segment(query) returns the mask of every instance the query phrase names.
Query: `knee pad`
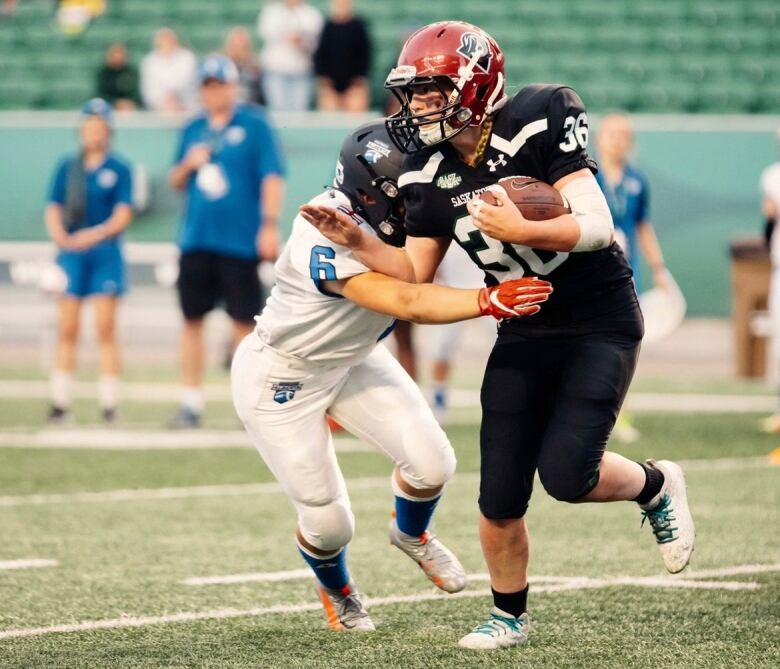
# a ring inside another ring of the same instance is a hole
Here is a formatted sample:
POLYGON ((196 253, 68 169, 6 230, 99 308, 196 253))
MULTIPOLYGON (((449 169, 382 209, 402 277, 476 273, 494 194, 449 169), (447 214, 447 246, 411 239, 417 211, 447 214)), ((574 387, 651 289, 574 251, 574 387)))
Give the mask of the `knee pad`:
POLYGON ((354 515, 346 502, 342 500, 335 500, 329 503, 318 506, 307 506, 299 510, 299 528, 304 539, 313 547, 324 552, 336 551, 345 546, 349 543, 354 533, 354 515))
POLYGON ((558 460, 554 458, 540 458, 538 465, 538 472, 542 485, 550 496, 559 501, 574 503, 579 501, 595 487, 598 481, 599 472, 598 463, 592 465, 577 458, 566 461, 558 460))
POLYGON ((452 478, 456 467, 456 460, 454 452, 443 430, 437 424, 435 433, 433 430, 423 430, 407 437, 407 445, 405 449, 407 456, 407 461, 399 466, 401 477, 412 487, 425 490, 442 486, 452 478))

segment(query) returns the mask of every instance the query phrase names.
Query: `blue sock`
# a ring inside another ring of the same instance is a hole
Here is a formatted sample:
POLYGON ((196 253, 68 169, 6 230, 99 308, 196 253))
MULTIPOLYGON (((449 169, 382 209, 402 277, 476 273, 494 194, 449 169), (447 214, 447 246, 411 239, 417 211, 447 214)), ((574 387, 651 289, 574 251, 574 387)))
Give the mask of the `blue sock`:
POLYGON ((350 580, 346 559, 346 548, 341 549, 337 554, 326 558, 316 557, 298 546, 300 552, 303 558, 313 570, 316 577, 323 586, 332 590, 340 590, 346 586, 350 580))
POLYGON ((429 524, 435 509, 439 501, 440 496, 430 499, 422 499, 418 501, 413 501, 397 495, 395 495, 395 502, 396 522, 400 531, 410 536, 419 537, 424 533, 429 524))

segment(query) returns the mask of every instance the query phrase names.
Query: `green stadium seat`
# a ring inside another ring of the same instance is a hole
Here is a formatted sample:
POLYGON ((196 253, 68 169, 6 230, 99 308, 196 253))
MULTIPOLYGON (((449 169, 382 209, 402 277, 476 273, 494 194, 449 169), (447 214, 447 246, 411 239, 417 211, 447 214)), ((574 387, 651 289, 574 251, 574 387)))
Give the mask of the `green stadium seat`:
POLYGON ((767 52, 771 47, 770 33, 766 31, 758 30, 754 27, 745 27, 747 28, 730 29, 726 29, 715 31, 712 40, 713 47, 718 50, 725 50, 732 53, 743 52, 767 52))
POLYGON ((636 103, 638 108, 644 111, 666 113, 680 111, 695 111, 698 104, 696 91, 688 82, 669 81, 664 83, 657 83, 645 85, 641 85, 636 88, 636 103))
POLYGON ((745 5, 750 4, 747 2, 744 3, 732 0, 700 0, 691 6, 690 17, 693 21, 709 26, 738 26, 742 24, 745 18, 745 5))
POLYGON ((704 84, 698 89, 699 111, 706 112, 751 112, 758 111, 760 107, 760 93, 758 87, 753 84, 731 82, 728 86, 721 83, 714 83, 704 84))
POLYGON ((621 109, 630 111, 636 107, 636 92, 633 86, 617 83, 595 83, 579 88, 579 93, 588 110, 596 112, 603 112, 621 109))
POLYGON ((745 18, 746 24, 752 24, 757 26, 761 29, 765 29, 770 26, 776 26, 780 21, 780 3, 775 0, 764 1, 758 0, 752 0, 745 6, 745 18))
POLYGON ((651 42, 653 33, 644 26, 625 26, 601 26, 593 29, 592 34, 594 49, 620 54, 643 49, 651 42))
POLYGON ((41 87, 30 72, 30 76, 13 78, 3 77, 0 81, 0 107, 7 109, 22 109, 39 106, 41 102, 41 87))
POLYGON ((770 114, 780 114, 780 83, 767 86, 762 86, 757 95, 757 111, 770 114))
POLYGON ((681 24, 684 20, 686 11, 686 5, 681 2, 633 2, 628 4, 628 8, 626 20, 634 25, 655 26, 664 26, 669 27, 681 24))

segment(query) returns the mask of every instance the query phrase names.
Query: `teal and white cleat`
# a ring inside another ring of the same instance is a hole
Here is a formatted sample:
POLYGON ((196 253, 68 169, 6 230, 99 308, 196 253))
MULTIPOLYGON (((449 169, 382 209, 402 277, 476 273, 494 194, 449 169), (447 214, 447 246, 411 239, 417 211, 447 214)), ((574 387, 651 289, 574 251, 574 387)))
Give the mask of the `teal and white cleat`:
POLYGON ((650 524, 667 570, 671 573, 677 573, 683 570, 688 564, 694 549, 695 531, 694 523, 688 506, 685 481, 683 471, 676 463, 666 460, 658 461, 648 460, 646 464, 661 471, 664 475, 664 484, 658 495, 646 505, 639 505, 643 510, 643 525, 646 519, 650 524))
POLYGON ((528 640, 531 627, 529 615, 526 611, 519 617, 515 617, 493 606, 489 619, 476 627, 468 634, 461 638, 458 645, 463 648, 475 650, 492 650, 512 646, 525 644, 528 640))
POLYGON ((449 549, 431 533, 426 530, 421 537, 414 537, 407 535, 399 530, 395 518, 390 521, 389 532, 389 537, 391 544, 397 547, 417 563, 428 578, 440 589, 449 593, 455 593, 460 591, 464 588, 466 583, 465 570, 453 552, 449 549))
POLYGON ((316 583, 317 591, 326 613, 327 622, 330 628, 337 631, 375 631, 375 626, 363 604, 360 594, 351 583, 340 590, 333 590, 316 583))

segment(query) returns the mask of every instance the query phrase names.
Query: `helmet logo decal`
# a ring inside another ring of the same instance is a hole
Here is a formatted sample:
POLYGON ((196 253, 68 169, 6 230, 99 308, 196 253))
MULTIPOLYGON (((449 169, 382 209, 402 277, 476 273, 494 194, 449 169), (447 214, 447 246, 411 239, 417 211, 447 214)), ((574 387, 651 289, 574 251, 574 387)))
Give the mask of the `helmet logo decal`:
POLYGON ((391 147, 386 143, 380 140, 371 140, 366 145, 367 149, 364 155, 366 161, 372 164, 376 164, 383 158, 390 156, 391 152, 391 147))
POLYGON ((344 181, 344 168, 341 160, 338 160, 336 166, 336 172, 334 182, 334 186, 339 187, 343 185, 344 181))
POLYGON ((492 55, 488 46, 487 40, 482 36, 474 32, 466 32, 461 35, 461 43, 456 52, 469 60, 477 55, 476 67, 484 73, 488 73, 492 59, 492 55))

